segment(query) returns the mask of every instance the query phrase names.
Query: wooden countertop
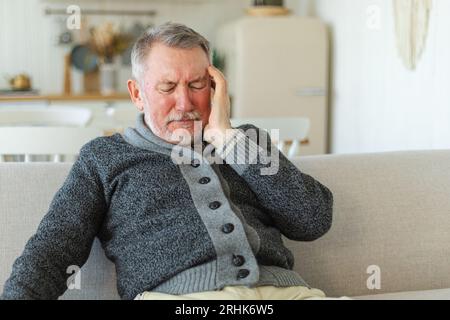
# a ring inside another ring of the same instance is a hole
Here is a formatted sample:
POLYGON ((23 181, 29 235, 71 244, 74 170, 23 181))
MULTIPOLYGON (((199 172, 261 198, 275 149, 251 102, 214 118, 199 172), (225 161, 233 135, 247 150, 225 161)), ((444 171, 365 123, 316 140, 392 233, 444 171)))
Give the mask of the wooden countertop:
POLYGON ((93 94, 71 95, 35 95, 0 95, 0 102, 5 102, 10 101, 14 102, 31 101, 115 101, 130 100, 129 94, 125 93, 119 93, 117 94, 109 95, 93 94))

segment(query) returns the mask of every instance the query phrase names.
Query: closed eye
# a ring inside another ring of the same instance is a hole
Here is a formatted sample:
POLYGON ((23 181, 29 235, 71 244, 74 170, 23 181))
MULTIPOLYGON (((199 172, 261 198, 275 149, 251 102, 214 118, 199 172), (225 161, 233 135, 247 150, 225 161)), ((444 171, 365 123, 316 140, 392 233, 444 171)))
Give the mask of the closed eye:
POLYGON ((168 85, 163 85, 159 87, 159 89, 161 92, 168 93, 172 91, 175 87, 175 85, 170 85, 166 84, 168 85))
POLYGON ((190 87, 194 89, 200 90, 206 87, 206 81, 204 80, 200 80, 202 81, 197 81, 190 84, 190 87))

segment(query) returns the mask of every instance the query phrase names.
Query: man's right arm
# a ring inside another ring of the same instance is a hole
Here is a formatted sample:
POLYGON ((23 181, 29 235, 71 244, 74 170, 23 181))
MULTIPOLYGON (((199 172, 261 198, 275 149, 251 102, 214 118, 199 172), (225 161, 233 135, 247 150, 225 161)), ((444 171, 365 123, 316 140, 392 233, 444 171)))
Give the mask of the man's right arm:
POLYGON ((81 149, 79 157, 73 166, 63 185, 54 196, 47 213, 41 222, 36 232, 28 241, 20 257, 14 262, 12 272, 5 284, 2 299, 56 299, 66 291, 67 287, 66 282, 70 274, 66 273, 68 267, 73 265, 81 267, 88 259, 93 242, 102 222, 106 208, 105 199, 102 185, 95 169, 95 159, 89 143, 81 149))

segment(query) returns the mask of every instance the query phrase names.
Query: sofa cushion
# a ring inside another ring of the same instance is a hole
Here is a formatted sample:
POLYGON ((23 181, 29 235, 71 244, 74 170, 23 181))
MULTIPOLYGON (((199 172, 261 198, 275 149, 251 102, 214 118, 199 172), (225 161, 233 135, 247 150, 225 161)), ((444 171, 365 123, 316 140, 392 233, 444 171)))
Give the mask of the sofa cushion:
MULTIPOLYGON (((380 266, 381 289, 376 293, 385 293, 450 288, 450 276, 448 269, 450 262, 450 178, 450 151, 420 151, 373 154, 319 156, 298 158, 293 161, 304 172, 312 175, 331 189, 334 195, 334 209, 333 226, 325 236, 314 242, 295 242, 286 240, 287 246, 293 251, 296 261, 294 267, 311 286, 322 289, 329 297, 371 295, 376 291, 367 289, 367 268, 372 265, 380 266)), ((13 260, 21 253, 26 242, 35 231, 39 222, 45 214, 53 197, 70 170, 72 164, 38 163, 0 163, 0 292, 11 271, 13 260)), ((105 256, 97 240, 88 261, 81 271, 81 290, 68 290, 62 299, 89 299, 118 298, 116 287, 114 266, 105 256)))
POLYGON ((285 241, 295 253, 295 268, 310 285, 321 289, 329 296, 350 296, 371 295, 375 292, 384 293, 450 288, 450 231, 450 149, 442 151, 416 151, 350 155, 339 155, 298 158, 294 160, 301 170, 312 175, 331 189, 334 195, 334 210, 332 227, 325 236, 312 243, 285 241), (379 267, 381 290, 371 290, 367 283, 377 276, 376 267, 379 267))

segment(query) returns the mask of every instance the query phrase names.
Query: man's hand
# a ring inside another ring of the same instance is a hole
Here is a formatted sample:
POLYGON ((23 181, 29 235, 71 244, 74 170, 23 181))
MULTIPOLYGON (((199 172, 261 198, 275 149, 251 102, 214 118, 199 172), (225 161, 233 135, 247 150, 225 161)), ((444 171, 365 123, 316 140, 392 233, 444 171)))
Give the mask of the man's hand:
POLYGON ((212 144, 217 148, 223 146, 226 142, 226 134, 229 135, 232 128, 230 122, 230 99, 227 90, 227 85, 225 77, 218 69, 211 65, 208 67, 208 71, 211 77, 212 84, 211 93, 211 111, 208 124, 204 129, 204 140, 212 144))

